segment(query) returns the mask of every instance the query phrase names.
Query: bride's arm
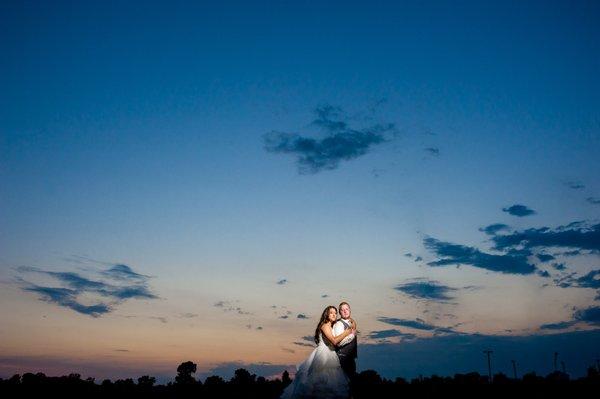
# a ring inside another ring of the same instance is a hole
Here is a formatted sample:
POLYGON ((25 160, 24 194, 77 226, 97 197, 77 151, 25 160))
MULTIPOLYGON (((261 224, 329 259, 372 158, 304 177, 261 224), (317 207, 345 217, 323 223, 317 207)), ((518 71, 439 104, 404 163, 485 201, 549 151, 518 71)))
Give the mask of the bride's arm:
POLYGON ((327 323, 321 326, 321 330, 326 337, 331 342, 335 345, 336 345, 343 340, 347 336, 355 330, 352 329, 347 329, 342 333, 340 335, 336 336, 333 335, 332 327, 327 323))

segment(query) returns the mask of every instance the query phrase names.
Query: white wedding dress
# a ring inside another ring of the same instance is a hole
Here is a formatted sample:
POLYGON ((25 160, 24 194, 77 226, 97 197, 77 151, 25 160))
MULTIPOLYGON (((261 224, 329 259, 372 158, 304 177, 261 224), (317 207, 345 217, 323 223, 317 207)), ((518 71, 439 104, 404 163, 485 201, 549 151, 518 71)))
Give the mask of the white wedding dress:
POLYGON ((295 377, 291 384, 287 387, 282 394, 281 399, 306 399, 310 398, 331 399, 346 399, 350 396, 349 389, 349 382, 345 374, 340 365, 339 359, 334 347, 331 343, 323 339, 322 332, 319 335, 319 343, 306 360, 298 365, 295 377))

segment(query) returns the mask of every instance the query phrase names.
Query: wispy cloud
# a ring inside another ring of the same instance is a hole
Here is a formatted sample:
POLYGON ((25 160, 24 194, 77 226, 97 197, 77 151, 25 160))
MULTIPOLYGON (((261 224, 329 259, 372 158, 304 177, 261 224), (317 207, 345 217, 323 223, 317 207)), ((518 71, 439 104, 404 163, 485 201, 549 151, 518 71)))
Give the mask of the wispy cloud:
POLYGON ((577 221, 565 226, 560 226, 554 229, 546 227, 538 228, 532 228, 521 231, 516 231, 509 234, 499 235, 494 236, 490 239, 494 242, 494 249, 499 250, 505 250, 518 247, 528 250, 535 248, 568 247, 578 250, 589 250, 596 253, 600 253, 600 224, 588 226, 582 221, 577 221))
POLYGON ((401 326, 419 330, 430 331, 440 333, 455 333, 457 332, 448 327, 442 327, 430 324, 419 318, 413 319, 405 319, 385 317, 378 317, 377 320, 384 323, 397 326, 401 326))
POLYGON ((508 274, 532 274, 537 268, 528 262, 526 254, 516 252, 512 254, 500 254, 500 255, 485 253, 476 248, 441 241, 428 236, 423 241, 426 248, 442 258, 426 264, 433 267, 464 264, 496 272, 508 274))
POLYGON ((395 126, 391 123, 380 123, 364 128, 351 128, 348 123, 348 119, 340 107, 324 105, 315 108, 316 119, 310 124, 319 128, 325 132, 325 137, 318 138, 308 137, 295 133, 272 131, 263 135, 264 150, 273 153, 291 154, 295 156, 299 174, 314 174, 326 170, 336 169, 342 161, 348 161, 364 155, 374 146, 392 140, 386 137, 386 133, 395 133, 395 126))
POLYGON ((582 183, 578 181, 568 181, 564 184, 568 187, 575 190, 580 190, 586 187, 585 186, 583 183, 582 183))
POLYGON ((413 298, 437 301, 443 301, 455 298, 449 294, 459 289, 454 288, 440 284, 436 281, 419 279, 415 279, 418 281, 413 281, 397 285, 394 289, 408 295, 413 298))
POLYGON ((150 290, 147 284, 149 277, 136 273, 127 265, 117 264, 107 270, 98 272, 100 279, 93 279, 74 272, 61 272, 51 271, 29 266, 21 266, 13 269, 20 274, 14 279, 23 291, 37 293, 40 300, 71 309, 77 312, 94 317, 98 317, 114 310, 115 306, 129 299, 155 299, 160 298, 150 290), (43 275, 50 277, 61 286, 51 286, 33 283, 20 276, 33 274, 43 275), (96 303, 89 305, 82 303, 81 298, 85 295, 96 299, 96 303))
POLYGON ((378 340, 383 339, 394 338, 399 337, 404 340, 404 339, 408 340, 416 338, 416 335, 412 333, 405 333, 395 329, 390 329, 386 330, 381 330, 373 331, 366 336, 371 339, 376 339, 378 340))
POLYGON ((488 235, 494 235, 501 231, 508 230, 509 226, 505 224, 499 223, 495 223, 479 229, 479 231, 481 231, 488 235))

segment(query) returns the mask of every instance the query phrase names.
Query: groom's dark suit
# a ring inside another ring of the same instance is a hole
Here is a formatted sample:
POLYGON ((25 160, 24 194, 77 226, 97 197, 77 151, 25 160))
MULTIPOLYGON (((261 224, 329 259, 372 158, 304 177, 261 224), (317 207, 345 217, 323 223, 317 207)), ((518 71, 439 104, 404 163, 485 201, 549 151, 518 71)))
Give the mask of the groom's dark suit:
MULTIPOLYGON (((349 343, 341 347, 336 347, 336 352, 339 358, 341 366, 344 371, 348 377, 352 380, 354 379, 356 372, 357 345, 357 338, 355 337, 349 343)), ((341 319, 337 320, 344 325, 344 330, 345 330, 351 327, 345 320, 341 319)))

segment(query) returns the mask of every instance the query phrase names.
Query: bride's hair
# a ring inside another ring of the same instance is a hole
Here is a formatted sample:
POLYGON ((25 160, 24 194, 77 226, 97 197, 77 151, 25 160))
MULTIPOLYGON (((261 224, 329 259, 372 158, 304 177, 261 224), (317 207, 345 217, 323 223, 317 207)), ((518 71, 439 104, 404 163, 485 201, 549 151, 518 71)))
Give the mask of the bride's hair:
POLYGON ((314 339, 316 344, 320 343, 319 342, 319 336, 320 330, 322 325, 330 321, 328 319, 329 310, 332 308, 337 312, 337 308, 334 306, 329 305, 331 306, 327 306, 323 312, 319 322, 315 331, 315 334, 314 339))

